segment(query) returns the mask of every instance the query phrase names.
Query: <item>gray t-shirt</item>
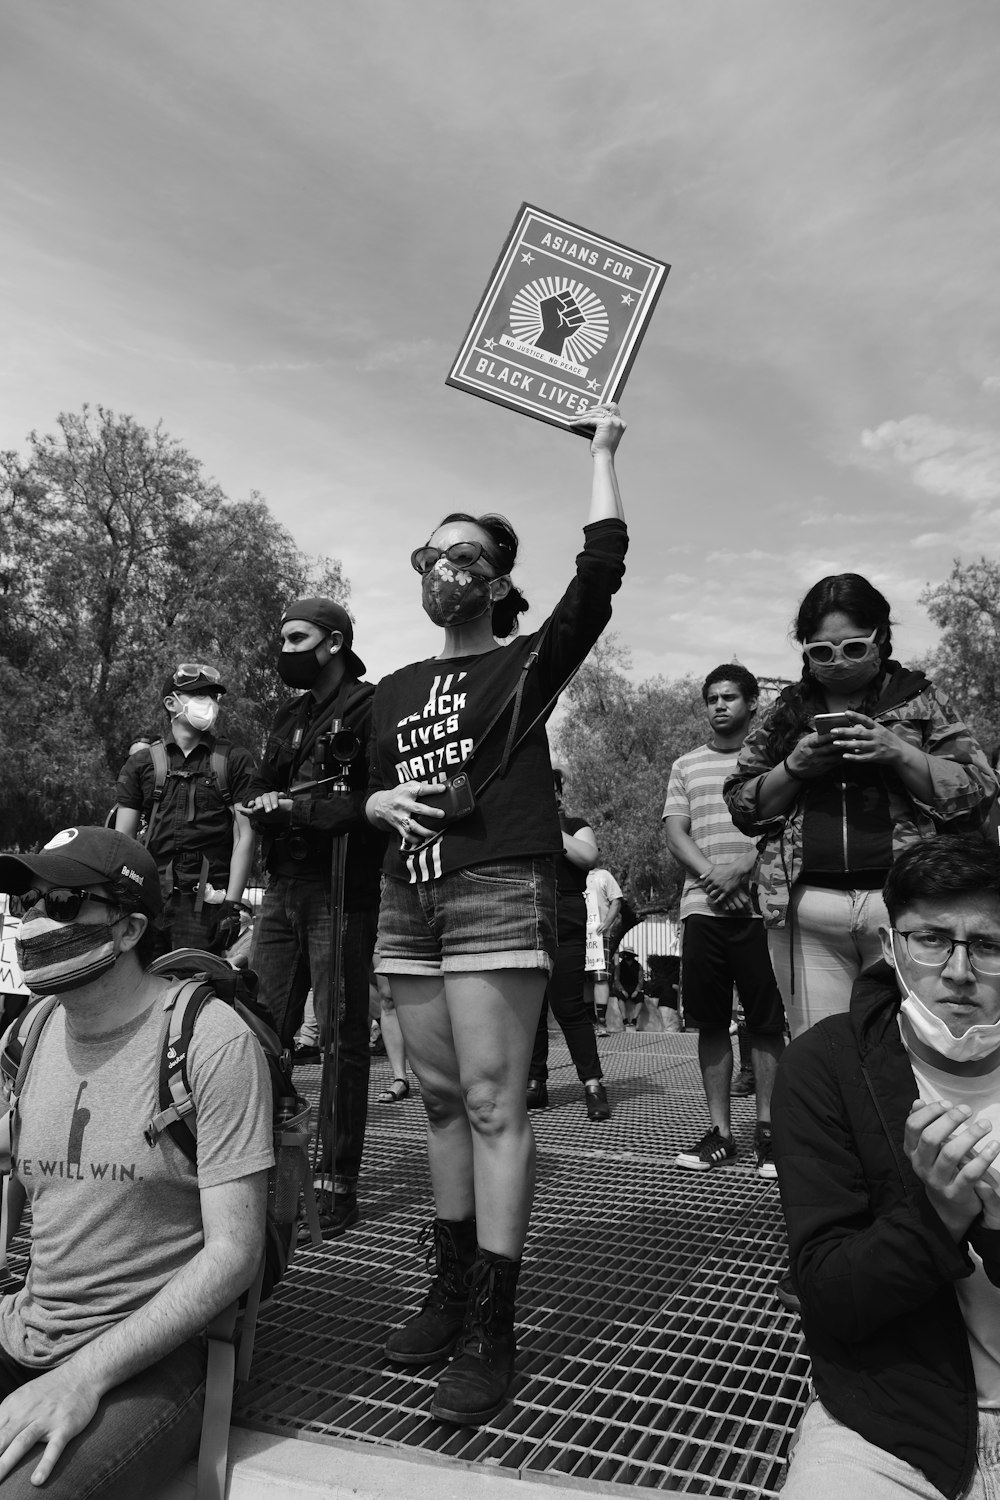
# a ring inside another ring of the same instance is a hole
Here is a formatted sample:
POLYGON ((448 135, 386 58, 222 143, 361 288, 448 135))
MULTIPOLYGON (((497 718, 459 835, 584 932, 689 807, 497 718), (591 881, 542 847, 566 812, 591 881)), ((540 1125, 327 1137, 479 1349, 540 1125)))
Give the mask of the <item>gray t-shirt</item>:
POLYGON ((57 1005, 44 1028, 21 1096, 15 1174, 26 1190, 32 1210, 31 1261, 25 1288, 0 1300, 0 1345, 18 1363, 40 1369, 51 1368, 148 1302, 204 1245, 199 1191, 267 1169, 273 1163, 270 1088, 266 1064, 255 1038, 230 1006, 216 1000, 202 1010, 194 1029, 187 1069, 197 1112, 197 1169, 165 1133, 151 1149, 142 1133, 157 1108, 163 1010, 159 1002, 125 1027, 96 1039, 72 1035, 63 1006, 57 1005))

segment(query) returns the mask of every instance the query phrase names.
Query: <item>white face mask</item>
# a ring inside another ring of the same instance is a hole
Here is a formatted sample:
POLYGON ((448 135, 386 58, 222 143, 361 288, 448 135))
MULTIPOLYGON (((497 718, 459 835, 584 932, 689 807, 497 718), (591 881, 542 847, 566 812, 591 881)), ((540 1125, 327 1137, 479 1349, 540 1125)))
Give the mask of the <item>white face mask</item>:
MULTIPOLYGON (((919 1041, 930 1050, 951 1061, 960 1063, 976 1061, 988 1057, 1000 1049, 1000 1020, 990 1025, 972 1025, 959 1037, 954 1036, 942 1019, 924 1005, 905 983, 896 964, 897 981, 905 992, 901 1005, 901 1011, 919 1041)), ((891 935, 893 958, 895 964, 894 935, 891 935)))
POLYGON ((210 730, 216 722, 219 712, 219 705, 214 698, 204 696, 184 697, 177 695, 177 700, 181 705, 180 713, 176 716, 185 718, 189 725, 197 731, 202 732, 210 730))

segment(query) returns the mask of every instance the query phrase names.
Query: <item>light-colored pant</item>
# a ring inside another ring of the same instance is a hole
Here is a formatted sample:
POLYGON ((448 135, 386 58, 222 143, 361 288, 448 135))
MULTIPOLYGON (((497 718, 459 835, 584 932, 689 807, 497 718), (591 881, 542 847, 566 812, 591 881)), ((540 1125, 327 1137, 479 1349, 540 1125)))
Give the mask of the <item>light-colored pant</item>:
POLYGON ((768 949, 793 1039, 824 1017, 848 1011, 853 983, 859 974, 882 956, 878 926, 888 926, 888 916, 880 890, 837 890, 798 884, 793 889, 784 927, 768 929, 768 949))
MULTIPOLYGON (((862 1438, 859 1434, 835 1420, 816 1399, 808 1407, 792 1446, 789 1474, 781 1492, 782 1500, 904 1500, 943 1500, 943 1492, 934 1486, 922 1471, 862 1438)), ((979 1411, 978 1466, 970 1487, 965 1491, 961 1500, 1000 1500, 1000 1412, 979 1411)))

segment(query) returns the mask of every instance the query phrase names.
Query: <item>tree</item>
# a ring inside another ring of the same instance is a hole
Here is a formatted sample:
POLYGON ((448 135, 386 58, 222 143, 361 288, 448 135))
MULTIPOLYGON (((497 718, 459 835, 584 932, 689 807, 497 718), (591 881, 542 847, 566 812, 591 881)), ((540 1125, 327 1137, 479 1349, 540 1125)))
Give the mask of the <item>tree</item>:
POLYGON ((600 639, 567 691, 555 739, 554 757, 567 773, 567 807, 579 816, 587 816, 597 835, 603 863, 612 869, 634 904, 673 911, 678 906, 683 872, 667 851, 660 818, 673 759, 705 740, 705 724, 699 685, 692 677, 669 682, 659 677, 635 684, 625 675, 631 664, 629 654, 612 633, 600 639))
POLYGON ((337 561, 306 559, 257 493, 242 502, 229 502, 217 485, 203 478, 200 463, 161 428, 146 429, 132 417, 86 406, 78 414, 60 414, 55 434, 30 434, 28 455, 0 454, 0 681, 6 709, 0 733, 0 809, 5 843, 32 844, 65 823, 102 818, 113 797, 114 776, 137 732, 165 729, 160 693, 163 679, 177 661, 207 659, 221 668, 227 684, 225 735, 255 747, 284 690, 273 669, 281 609, 296 594, 324 592, 346 604, 350 590, 337 561))
POLYGON ((920 597, 932 620, 943 632, 938 646, 926 661, 929 673, 948 692, 982 744, 988 749, 1000 740, 1000 565, 983 558, 963 566, 956 558, 947 581, 927 588, 920 597))

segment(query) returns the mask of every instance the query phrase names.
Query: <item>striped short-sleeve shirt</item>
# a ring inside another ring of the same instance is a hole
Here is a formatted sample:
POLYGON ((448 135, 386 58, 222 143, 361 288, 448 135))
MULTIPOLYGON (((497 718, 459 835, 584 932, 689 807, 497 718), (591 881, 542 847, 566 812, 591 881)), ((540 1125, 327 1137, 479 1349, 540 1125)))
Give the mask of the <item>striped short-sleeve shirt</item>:
MULTIPOLYGON (((705 856, 713 863, 727 861, 745 854, 756 841, 738 831, 733 823, 722 795, 724 781, 736 769, 740 749, 720 751, 706 744, 679 757, 672 766, 662 817, 679 816, 690 818, 690 836, 705 856)), ((744 891, 742 909, 723 914, 713 907, 692 876, 687 874, 683 888, 680 911, 682 919, 694 914, 717 916, 753 916, 748 894, 744 891)))

